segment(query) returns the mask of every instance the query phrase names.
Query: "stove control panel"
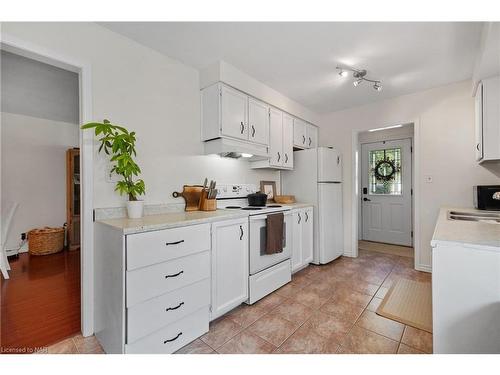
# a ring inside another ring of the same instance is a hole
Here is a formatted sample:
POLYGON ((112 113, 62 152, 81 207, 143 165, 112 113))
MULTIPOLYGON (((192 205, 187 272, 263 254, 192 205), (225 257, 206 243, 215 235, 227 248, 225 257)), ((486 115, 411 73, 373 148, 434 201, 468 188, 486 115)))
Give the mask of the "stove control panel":
POLYGON ((254 193, 258 191, 257 185, 251 184, 219 184, 215 187, 218 189, 217 199, 238 198, 246 198, 247 195, 254 193))

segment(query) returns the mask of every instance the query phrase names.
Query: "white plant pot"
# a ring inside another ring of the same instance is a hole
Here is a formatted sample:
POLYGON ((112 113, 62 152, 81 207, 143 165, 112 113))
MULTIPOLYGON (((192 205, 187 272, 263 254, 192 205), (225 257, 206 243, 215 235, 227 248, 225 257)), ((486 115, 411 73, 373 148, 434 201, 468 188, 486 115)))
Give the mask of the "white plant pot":
POLYGON ((144 201, 127 201, 127 207, 128 217, 132 219, 142 218, 143 217, 144 207, 144 201))

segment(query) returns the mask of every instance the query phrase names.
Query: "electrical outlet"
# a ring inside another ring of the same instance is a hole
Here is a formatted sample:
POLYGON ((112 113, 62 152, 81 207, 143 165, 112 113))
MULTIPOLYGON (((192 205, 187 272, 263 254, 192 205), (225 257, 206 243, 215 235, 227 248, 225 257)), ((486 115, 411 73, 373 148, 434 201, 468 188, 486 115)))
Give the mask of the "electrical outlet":
POLYGON ((433 177, 430 175, 426 175, 425 177, 424 175, 425 182, 428 183, 432 183, 433 181, 433 177))
POLYGON ((111 183, 115 183, 119 181, 119 177, 116 173, 112 173, 111 171, 112 167, 111 163, 106 166, 105 174, 105 178, 106 182, 111 183))

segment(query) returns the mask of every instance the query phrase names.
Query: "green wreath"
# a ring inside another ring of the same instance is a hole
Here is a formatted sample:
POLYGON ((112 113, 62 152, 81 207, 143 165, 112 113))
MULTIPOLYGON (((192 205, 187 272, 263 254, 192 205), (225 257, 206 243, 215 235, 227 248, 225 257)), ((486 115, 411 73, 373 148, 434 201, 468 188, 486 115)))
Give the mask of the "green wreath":
POLYGON ((396 166, 394 162, 388 158, 380 160, 376 164, 374 170, 375 175, 376 179, 381 180, 386 182, 394 179, 395 173, 400 169, 396 166))

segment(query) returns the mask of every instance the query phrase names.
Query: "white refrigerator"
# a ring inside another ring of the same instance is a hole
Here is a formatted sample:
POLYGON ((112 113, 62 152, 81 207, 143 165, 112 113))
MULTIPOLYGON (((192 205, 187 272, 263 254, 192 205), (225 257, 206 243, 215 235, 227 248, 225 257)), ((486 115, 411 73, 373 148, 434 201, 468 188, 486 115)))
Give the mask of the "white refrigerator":
POLYGON ((313 264, 326 264, 342 255, 344 251, 343 232, 342 187, 342 161, 340 153, 332 148, 326 147, 313 148, 294 152, 294 170, 281 172, 281 184, 283 194, 293 194, 298 202, 310 203, 314 205, 314 235, 313 264))

